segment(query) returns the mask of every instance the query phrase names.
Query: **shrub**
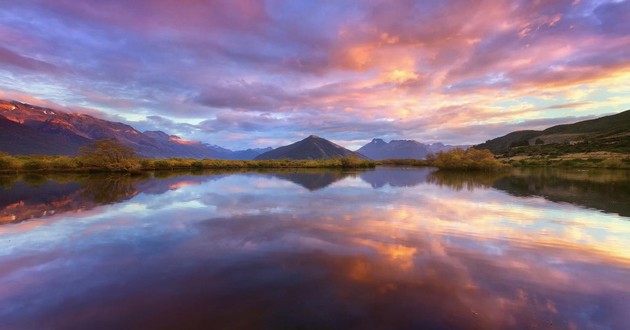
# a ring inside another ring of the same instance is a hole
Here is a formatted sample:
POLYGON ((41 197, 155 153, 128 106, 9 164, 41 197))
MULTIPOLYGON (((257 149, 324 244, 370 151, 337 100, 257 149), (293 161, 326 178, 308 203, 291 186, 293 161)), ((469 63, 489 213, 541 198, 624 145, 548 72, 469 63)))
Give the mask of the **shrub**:
POLYGON ((172 168, 172 164, 167 160, 155 160, 153 163, 154 168, 159 170, 170 169, 172 168))
POLYGON ((45 165, 43 161, 35 159, 30 159, 32 160, 27 160, 26 162, 22 164, 22 169, 31 171, 36 170, 41 170, 45 168, 45 165))
POLYGON ((491 170, 508 167, 508 165, 497 160, 494 155, 488 150, 480 150, 473 148, 469 148, 465 150, 460 148, 456 148, 446 152, 440 152, 436 154, 432 160, 428 161, 429 165, 444 169, 480 170, 491 170))
POLYGON ((64 157, 60 157, 55 159, 50 162, 50 166, 55 169, 62 169, 66 170, 76 168, 77 166, 76 162, 73 159, 64 157))
POLYGON ((18 169, 18 165, 16 161, 12 158, 7 156, 0 156, 0 170, 16 170, 18 169))
POLYGON ((202 169, 204 167, 204 163, 201 161, 193 161, 191 164, 192 167, 198 169, 202 169))
POLYGON ((135 151, 132 148, 125 146, 114 140, 100 140, 94 142, 88 146, 80 149, 80 157, 84 163, 95 167, 118 171, 128 171, 140 169, 140 164, 137 160, 135 151))

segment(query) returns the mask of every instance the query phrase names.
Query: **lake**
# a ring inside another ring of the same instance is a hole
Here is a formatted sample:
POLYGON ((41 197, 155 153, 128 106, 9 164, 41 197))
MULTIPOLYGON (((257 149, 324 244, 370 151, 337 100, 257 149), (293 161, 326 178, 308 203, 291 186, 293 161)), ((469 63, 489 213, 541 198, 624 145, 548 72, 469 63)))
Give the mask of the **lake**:
POLYGON ((518 169, 503 173, 444 172, 426 168, 379 168, 368 171, 351 172, 316 170, 295 170, 244 172, 157 173, 134 176, 107 174, 75 174, 0 176, 0 329, 11 329, 264 328, 345 329, 400 328, 452 329, 467 328, 490 329, 533 328, 585 329, 630 329, 630 171, 542 169, 518 169))

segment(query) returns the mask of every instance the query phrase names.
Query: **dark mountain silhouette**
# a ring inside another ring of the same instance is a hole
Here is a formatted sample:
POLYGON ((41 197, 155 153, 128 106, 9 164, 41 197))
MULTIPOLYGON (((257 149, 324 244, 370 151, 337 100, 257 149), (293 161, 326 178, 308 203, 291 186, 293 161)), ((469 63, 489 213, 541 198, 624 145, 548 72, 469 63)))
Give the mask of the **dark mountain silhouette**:
POLYGON ((414 140, 393 140, 388 143, 381 139, 372 139, 374 140, 355 151, 375 160, 394 159, 424 159, 428 153, 451 150, 457 146, 445 145, 441 143, 424 144, 414 140))
POLYGON ((563 145, 580 146, 571 148, 563 148, 567 151, 613 151, 630 153, 630 109, 617 114, 579 122, 554 126, 541 131, 532 130, 512 132, 501 137, 489 140, 475 147, 481 149, 487 149, 495 153, 503 153, 513 148, 526 146, 556 144, 563 145))
POLYGON ((124 145, 131 147, 142 157, 161 158, 177 157, 188 158, 249 159, 253 158, 270 149, 251 149, 235 151, 195 141, 186 140, 160 131, 151 131, 141 132, 126 124, 99 119, 89 115, 81 114, 73 114, 13 101, 0 101, 0 151, 15 154, 29 155, 34 154, 57 155, 77 155, 79 148, 96 140, 107 139, 113 139, 124 145))
POLYGON ((285 159, 329 159, 355 156, 360 158, 367 159, 364 155, 351 151, 332 142, 314 135, 312 135, 304 139, 292 144, 275 149, 257 156, 255 159, 260 160, 285 159))

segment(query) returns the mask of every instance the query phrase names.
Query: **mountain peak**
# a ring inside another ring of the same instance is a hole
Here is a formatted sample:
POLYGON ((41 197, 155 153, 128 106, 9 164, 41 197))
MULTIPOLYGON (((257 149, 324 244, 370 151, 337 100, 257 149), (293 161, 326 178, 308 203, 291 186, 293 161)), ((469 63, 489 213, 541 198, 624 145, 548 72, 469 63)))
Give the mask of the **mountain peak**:
POLYGON ((375 144, 388 144, 382 139, 378 138, 374 138, 370 143, 375 144))
POLYGON ((302 140, 264 153, 255 158, 259 160, 280 159, 329 159, 353 156, 356 156, 360 158, 366 158, 365 156, 351 151, 323 138, 313 135, 312 135, 302 140))

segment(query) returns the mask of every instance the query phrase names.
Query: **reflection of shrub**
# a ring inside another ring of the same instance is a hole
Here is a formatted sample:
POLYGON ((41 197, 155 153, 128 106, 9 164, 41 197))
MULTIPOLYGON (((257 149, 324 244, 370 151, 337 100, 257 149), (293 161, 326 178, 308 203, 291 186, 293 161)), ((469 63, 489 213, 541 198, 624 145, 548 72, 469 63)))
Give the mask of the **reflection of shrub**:
POLYGON ((625 167, 625 164, 619 159, 605 159, 599 164, 603 167, 608 168, 620 168, 625 167))

